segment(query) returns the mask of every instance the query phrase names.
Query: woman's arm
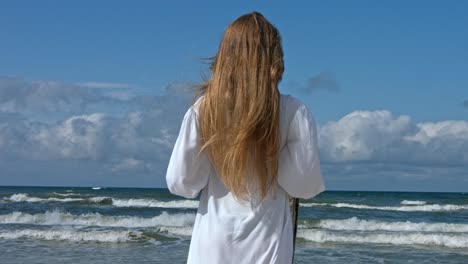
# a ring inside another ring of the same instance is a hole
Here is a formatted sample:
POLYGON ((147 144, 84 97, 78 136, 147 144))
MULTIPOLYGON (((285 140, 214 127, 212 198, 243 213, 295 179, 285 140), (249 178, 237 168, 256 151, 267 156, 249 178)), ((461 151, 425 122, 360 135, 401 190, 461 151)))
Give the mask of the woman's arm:
POLYGON ((312 114, 304 104, 301 104, 296 111, 288 129, 288 137, 285 145, 280 153, 278 173, 278 180, 279 184, 290 196, 300 198, 311 198, 324 191, 325 187, 321 171, 318 144, 318 135, 315 120, 312 114))
POLYGON ((188 198, 195 198, 198 194, 206 185, 208 181, 211 165, 205 153, 203 152, 197 157, 199 149, 199 132, 197 114, 191 106, 184 116, 178 137, 174 146, 167 170, 166 176, 167 186, 171 193, 188 198))

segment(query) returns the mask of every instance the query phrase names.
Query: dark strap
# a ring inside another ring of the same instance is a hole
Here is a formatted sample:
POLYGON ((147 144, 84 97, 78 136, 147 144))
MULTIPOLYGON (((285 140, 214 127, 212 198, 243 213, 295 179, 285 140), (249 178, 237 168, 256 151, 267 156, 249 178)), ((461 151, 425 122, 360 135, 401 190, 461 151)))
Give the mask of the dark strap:
POLYGON ((294 263, 294 256, 296 240, 297 230, 297 222, 299 206, 299 199, 297 198, 289 197, 289 204, 291 212, 293 227, 293 251, 291 263, 294 263))

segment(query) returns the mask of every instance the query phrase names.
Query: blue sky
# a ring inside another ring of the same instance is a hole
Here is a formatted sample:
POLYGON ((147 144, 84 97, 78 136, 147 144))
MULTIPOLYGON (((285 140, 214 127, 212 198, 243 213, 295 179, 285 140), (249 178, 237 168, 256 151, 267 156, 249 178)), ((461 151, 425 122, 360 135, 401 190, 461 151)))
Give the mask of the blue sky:
POLYGON ((279 30, 282 35, 286 70, 280 89, 284 93, 295 95, 307 104, 315 116, 320 130, 322 160, 327 187, 333 189, 463 191, 468 189, 468 20, 468 4, 461 1, 395 1, 384 3, 373 1, 296 1, 293 5, 284 1, 241 1, 226 3, 211 1, 80 1, 75 3, 59 1, 3 1, 0 8, 0 185, 51 185, 164 186, 165 167, 184 112, 190 98, 180 91, 190 83, 200 81, 200 75, 208 69, 200 59, 214 55, 224 30, 231 21, 243 14, 256 10, 265 15, 279 30))

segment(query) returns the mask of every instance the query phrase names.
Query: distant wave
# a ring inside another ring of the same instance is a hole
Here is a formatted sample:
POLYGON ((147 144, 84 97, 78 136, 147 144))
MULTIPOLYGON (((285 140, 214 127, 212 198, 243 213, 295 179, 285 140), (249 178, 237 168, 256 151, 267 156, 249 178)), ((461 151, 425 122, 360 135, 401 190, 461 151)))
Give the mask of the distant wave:
POLYGON ((107 205, 112 205, 118 207, 148 207, 171 208, 198 208, 198 201, 194 200, 184 200, 162 201, 157 200, 153 199, 121 199, 109 197, 98 197, 78 198, 64 197, 66 198, 58 197, 50 197, 46 198, 36 197, 32 197, 25 193, 17 193, 19 194, 14 194, 9 197, 3 198, 4 200, 14 202, 83 202, 92 204, 107 205))
POLYGON ((400 203, 403 205, 425 205, 426 203, 425 201, 421 201, 415 200, 416 201, 410 200, 404 200, 400 203))
MULTIPOLYGON (((133 198, 123 199, 103 196, 87 197, 74 193, 54 193, 52 194, 57 197, 34 197, 24 193, 20 193, 14 194, 8 197, 4 197, 2 201, 19 202, 77 202, 101 205, 110 205, 118 207, 148 207, 171 208, 185 208, 194 209, 198 208, 199 202, 195 200, 182 200, 162 201, 154 199, 133 198)), ((451 211, 468 210, 468 205, 466 204, 459 205, 453 204, 428 204, 424 201, 418 201, 404 200, 401 202, 402 206, 374 206, 362 204, 342 203, 300 203, 300 206, 304 207, 327 206, 342 208, 349 208, 375 210, 400 211, 404 211, 408 212, 413 211, 424 211, 428 212, 435 211, 451 211)))
POLYGON ((56 195, 57 196, 61 196, 65 197, 72 196, 81 196, 81 194, 71 192, 63 193, 53 192, 52 194, 56 195))
POLYGON ((381 233, 359 234, 345 234, 320 230, 304 229, 302 230, 298 229, 298 237, 311 241, 319 243, 333 242, 350 243, 360 243, 383 244, 408 245, 440 246, 455 248, 468 248, 468 236, 464 235, 435 234, 419 233, 381 233))
POLYGON ((149 207, 172 208, 198 208, 199 202, 194 200, 181 200, 167 201, 163 201, 144 199, 118 199, 112 198, 112 205, 120 207, 149 207))
POLYGON ((413 222, 405 221, 407 222, 391 222, 371 220, 364 220, 356 217, 340 220, 334 219, 329 219, 321 220, 307 227, 318 228, 333 230, 360 231, 406 231, 413 232, 417 231, 422 232, 457 233, 461 233, 468 232, 468 224, 435 223, 413 222))
POLYGON ((45 225, 69 225, 92 226, 117 227, 126 227, 130 228, 139 227, 158 227, 162 226, 169 227, 178 227, 191 226, 193 223, 195 218, 195 214, 186 213, 168 214, 167 212, 163 212, 159 215, 151 218, 147 218, 132 216, 108 216, 97 213, 91 213, 76 215, 66 212, 62 212, 58 210, 48 211, 44 213, 32 214, 16 211, 8 214, 0 215, 0 224, 22 224, 45 225))
POLYGON ((329 206, 343 208, 341 207, 348 208, 362 209, 377 210, 400 211, 449 211, 468 210, 468 205, 440 204, 413 205, 399 206, 372 206, 360 204, 338 203, 300 203, 300 206, 304 207, 325 206, 329 206))
POLYGON ((64 198, 50 197, 46 198, 32 197, 28 196, 28 194, 22 193, 17 193, 19 194, 14 194, 9 197, 4 198, 4 200, 6 200, 14 202, 45 202, 49 201, 58 202, 68 202, 81 201, 85 199, 81 198, 64 198))

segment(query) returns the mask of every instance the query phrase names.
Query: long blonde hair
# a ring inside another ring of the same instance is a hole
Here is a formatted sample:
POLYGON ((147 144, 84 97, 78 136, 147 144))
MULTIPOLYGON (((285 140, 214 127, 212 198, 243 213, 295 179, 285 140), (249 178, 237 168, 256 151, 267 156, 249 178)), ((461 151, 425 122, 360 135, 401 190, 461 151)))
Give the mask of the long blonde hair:
POLYGON ((263 200, 277 179, 279 147, 280 142, 279 127, 279 103, 280 95, 277 84, 281 81, 284 70, 283 53, 279 31, 261 13, 253 12, 241 16, 232 22, 225 31, 216 55, 212 59, 211 68, 211 78, 203 83, 199 84, 200 89, 196 97, 203 95, 199 110, 199 122, 201 133, 201 151, 206 151, 224 185, 238 198, 246 200, 250 197, 249 186, 254 183, 263 200))

